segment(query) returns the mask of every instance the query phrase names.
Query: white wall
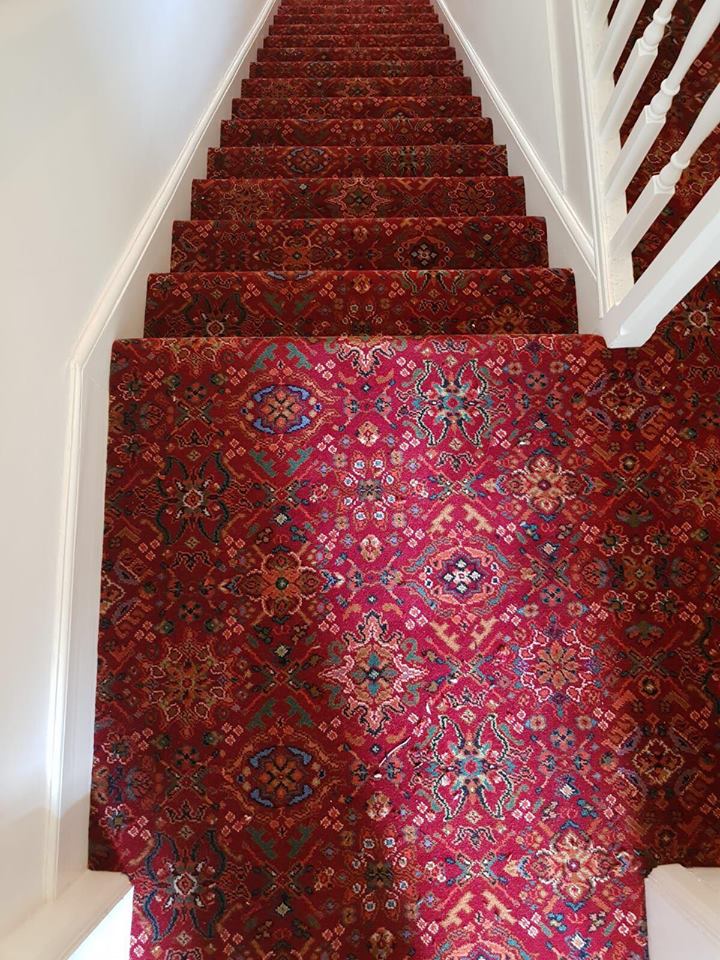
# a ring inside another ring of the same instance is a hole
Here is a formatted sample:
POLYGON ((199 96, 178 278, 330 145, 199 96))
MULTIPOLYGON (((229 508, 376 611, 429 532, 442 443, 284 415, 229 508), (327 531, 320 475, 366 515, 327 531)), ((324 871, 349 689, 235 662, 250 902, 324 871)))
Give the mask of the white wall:
POLYGON ((595 226, 593 218, 590 160, 584 117, 588 106, 584 99, 577 33, 576 0, 515 0, 436 0, 439 11, 474 81, 473 91, 484 98, 484 112, 494 120, 497 141, 507 143, 511 173, 525 176, 528 211, 548 220, 550 259, 552 266, 573 268, 577 283, 581 330, 593 329, 599 315, 599 294, 596 269, 595 226))
POLYGON ((572 22, 566 0, 446 0, 447 7, 478 54, 523 130, 546 172, 577 210, 586 229, 592 229, 588 186, 583 174, 584 154, 581 124, 574 124, 578 137, 567 136, 567 124, 562 121, 563 114, 580 116, 579 90, 572 22))
MULTIPOLYGON (((0 320, 0 409, 3 413, 0 440, 0 568, 2 665, 0 691, 0 937, 76 876, 85 861, 85 850, 76 841, 86 828, 87 706, 67 721, 82 731, 78 751, 80 776, 59 785, 60 750, 75 750, 51 704, 57 671, 73 670, 69 683, 92 683, 106 395, 106 362, 111 338, 139 334, 142 323, 142 276, 131 277, 125 255, 141 253, 154 219, 146 217, 203 114, 211 104, 243 42, 268 4, 260 0, 128 0, 113 3, 91 0, 2 0, 0 7, 0 320), (67 521, 76 488, 93 499, 90 513, 81 502, 77 536, 86 566, 73 584, 66 551, 75 549, 67 521), (93 354, 94 374, 79 390, 85 405, 72 393, 78 353, 88 339, 100 346, 93 354), (83 627, 83 656, 65 658, 78 623, 83 627), (71 849, 65 850, 55 822, 67 818, 73 826, 71 849), (118 286, 130 280, 129 294, 115 310, 118 286)), ((161 234, 152 238, 141 267, 163 270, 170 256, 166 215, 161 234)), ((165 214, 188 215, 189 191, 180 198, 165 197, 165 214)), ((186 173, 199 173, 201 150, 193 153, 186 173)))
POLYGON ((527 136, 533 143, 545 167, 558 178, 562 176, 562 162, 556 129, 553 71, 550 56, 549 29, 547 4, 542 0, 481 0, 447 0, 447 6, 480 56, 499 87, 509 106, 522 122, 527 136))

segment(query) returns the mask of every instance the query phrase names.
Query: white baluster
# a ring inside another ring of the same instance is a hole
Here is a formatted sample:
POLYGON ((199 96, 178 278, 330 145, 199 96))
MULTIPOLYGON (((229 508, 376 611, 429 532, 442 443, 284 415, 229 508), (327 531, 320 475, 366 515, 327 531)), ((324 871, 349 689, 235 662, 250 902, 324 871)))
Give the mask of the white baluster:
POLYGON ((677 0, 663 0, 656 10, 650 23, 640 38, 636 42, 625 66, 609 103, 601 121, 601 138, 606 139, 617 133, 635 101, 647 76, 658 54, 658 49, 667 25, 671 19, 677 0))
POLYGON ((630 254, 672 198, 682 174, 686 170, 695 154, 720 121, 720 85, 718 85, 704 105, 684 142, 661 171, 650 180, 618 230, 612 240, 613 253, 622 256, 630 254))
POLYGON ((609 347, 638 347, 647 341, 659 324, 680 301, 720 260, 720 180, 719 178, 692 211, 623 299, 608 311, 600 322, 598 332, 602 333, 609 347))
POLYGON ((597 62, 596 69, 597 76, 603 77, 607 72, 613 71, 632 32, 643 6, 644 0, 619 0, 618 5, 609 26, 606 39, 597 62))
POLYGON ((593 4, 593 14, 598 20, 607 21, 610 8, 612 4, 612 0, 590 0, 593 4))
POLYGON ((608 196, 615 196, 625 190, 647 155, 665 124, 669 110, 688 71, 720 23, 720 0, 706 0, 691 28, 670 74, 662 83, 659 91, 648 105, 644 108, 620 153, 608 177, 606 188, 608 196))

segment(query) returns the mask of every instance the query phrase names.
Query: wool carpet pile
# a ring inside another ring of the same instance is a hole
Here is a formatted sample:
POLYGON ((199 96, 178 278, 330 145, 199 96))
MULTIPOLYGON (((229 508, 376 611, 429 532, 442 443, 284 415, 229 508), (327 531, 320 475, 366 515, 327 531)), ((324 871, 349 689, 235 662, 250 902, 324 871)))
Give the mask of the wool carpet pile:
MULTIPOLYGON (((284 0, 192 199, 192 219, 174 226, 171 272, 149 279, 145 339, 117 343, 113 355, 91 844, 92 866, 126 872, 136 887, 132 955, 137 960, 641 960, 647 955, 642 878, 655 863, 720 864, 719 706, 717 609, 720 590, 720 366, 717 275, 705 279, 643 350, 610 352, 598 338, 578 335, 573 274, 549 267, 544 221, 526 215, 523 191, 428 0, 318 3, 284 0)), ((638 255, 648 258, 679 217, 672 208, 638 255)), ((702 192, 693 173, 676 201, 687 208, 702 192)), ((681 110, 668 128, 671 140, 683 130, 681 110)), ((662 46, 661 69, 678 37, 662 46)))

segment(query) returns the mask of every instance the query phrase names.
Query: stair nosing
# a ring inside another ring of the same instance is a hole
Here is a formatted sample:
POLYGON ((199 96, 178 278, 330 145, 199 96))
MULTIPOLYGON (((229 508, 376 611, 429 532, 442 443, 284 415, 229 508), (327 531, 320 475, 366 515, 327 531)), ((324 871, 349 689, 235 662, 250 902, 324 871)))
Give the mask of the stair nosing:
POLYGON ((174 221, 172 225, 185 224, 225 224, 238 227, 248 227, 254 224, 264 224, 277 223, 281 224, 324 223, 335 225, 351 222, 365 222, 381 219, 385 222, 395 222, 406 223, 416 221, 465 223, 476 222, 504 222, 520 220, 545 224, 546 217, 524 214, 482 214, 475 216, 433 216, 429 215, 413 216, 385 216, 381 218, 363 217, 309 217, 249 218, 245 220, 239 220, 224 218, 179 219, 174 221))

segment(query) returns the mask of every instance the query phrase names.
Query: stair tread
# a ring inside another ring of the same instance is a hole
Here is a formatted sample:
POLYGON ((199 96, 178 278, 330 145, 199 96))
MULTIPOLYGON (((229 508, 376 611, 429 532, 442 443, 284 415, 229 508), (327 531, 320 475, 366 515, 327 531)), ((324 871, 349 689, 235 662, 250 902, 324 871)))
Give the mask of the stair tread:
MULTIPOLYGON (((386 3, 369 3, 364 0, 333 0, 333 2, 326 5, 322 8, 335 11, 348 10, 346 11, 363 10, 371 8, 377 8, 386 11, 404 10, 411 14, 421 8, 434 9, 431 0, 392 0, 386 3)), ((306 8, 311 11, 317 10, 317 5, 306 0, 284 0, 283 9, 288 11, 306 8)))
POLYGON ((348 146, 263 146, 211 148, 208 153, 208 178, 221 177, 322 177, 383 176, 408 178, 412 177, 455 176, 507 176, 507 153, 505 147, 493 144, 476 145, 447 145, 358 147, 348 146))
MULTIPOLYGON (((372 2, 366 2, 366 0, 333 0, 334 2, 324 5, 323 9, 355 11, 373 8, 377 8, 386 11, 406 10, 411 13, 420 8, 434 9, 432 0, 391 0, 385 4, 378 1, 372 2)), ((304 0, 286 0, 283 4, 283 10, 289 11, 306 8, 312 11, 317 10, 317 4, 304 0)))
POLYGON ((158 274, 149 277, 145 327, 145 336, 258 336, 296 333, 300 335, 346 335, 354 333, 413 335, 468 333, 507 333, 576 332, 577 324, 575 286, 572 271, 536 267, 527 269, 451 270, 435 273, 420 271, 313 271, 301 273, 246 272, 158 274))
MULTIPOLYGON (((239 360, 243 366, 258 363, 269 344, 277 344, 287 348, 293 345, 314 349, 321 346, 327 341, 338 341, 348 348, 368 349, 368 336, 364 334, 347 334, 323 336, 290 336, 283 334, 271 335, 241 335, 198 337, 162 337, 118 338, 113 343, 113 361, 129 355, 131 351, 140 358, 143 368, 147 369, 142 356, 156 357, 160 351, 169 351, 175 362, 174 367, 188 370, 198 369, 198 363, 211 354, 219 367, 223 357, 234 366, 239 360), (208 344, 219 349, 207 350, 208 344)), ((510 333, 473 334, 459 334, 452 343, 448 353, 457 351, 458 359, 474 355, 479 351, 488 351, 488 357, 505 353, 504 344, 511 348, 531 348, 533 342, 544 350, 553 350, 559 343, 572 357, 572 349, 586 349, 591 341, 597 349, 605 349, 605 344, 601 335, 557 333, 520 334, 510 333)), ((399 345, 408 339, 406 334, 390 335, 378 338, 379 342, 397 340, 399 345)), ((424 334, 409 338, 411 348, 423 350, 424 334)))
MULTIPOLYGON (((333 0, 333 2, 324 5, 323 9, 355 11, 376 7, 385 11, 405 10, 413 13, 416 9, 425 8, 434 9, 431 0, 392 0, 386 3, 375 1, 370 3, 365 0, 333 0)), ((317 10, 317 4, 304 0, 284 0, 283 9, 288 11, 305 8, 311 10, 317 10)))

